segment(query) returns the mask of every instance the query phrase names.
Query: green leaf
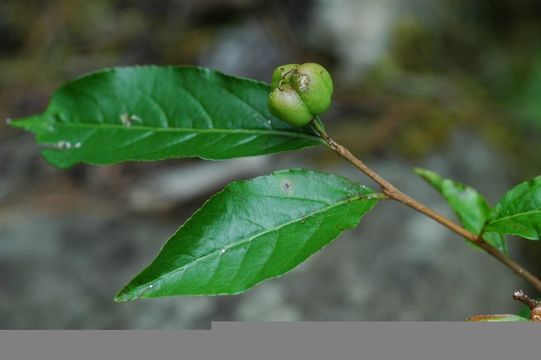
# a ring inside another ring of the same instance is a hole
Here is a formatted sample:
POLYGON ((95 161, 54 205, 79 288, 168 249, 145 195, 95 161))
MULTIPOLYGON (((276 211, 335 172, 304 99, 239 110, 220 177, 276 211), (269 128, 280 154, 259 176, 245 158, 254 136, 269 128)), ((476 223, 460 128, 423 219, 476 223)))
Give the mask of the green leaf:
POLYGON ((376 204, 380 197, 367 187, 359 185, 341 177, 314 171, 291 169, 244 181, 233 182, 211 198, 170 238, 154 261, 117 294, 115 301, 125 301, 135 299, 179 295, 215 295, 240 293, 264 280, 281 275, 292 269, 333 240, 346 229, 355 227, 363 216, 376 204))
POLYGON ((491 315, 479 315, 473 316, 467 319, 468 321, 477 322, 529 322, 529 319, 517 315, 511 314, 495 314, 491 315))
POLYGON ((138 67, 114 68, 100 71, 84 76, 65 85, 54 94, 46 111, 39 115, 13 121, 13 125, 35 133, 40 144, 44 145, 43 155, 49 162, 60 167, 67 167, 80 162, 95 164, 106 164, 135 160, 154 160, 183 157, 198 157, 214 160, 265 154, 299 149, 324 143, 310 129, 293 127, 273 117, 267 108, 267 97, 271 87, 261 82, 230 76, 203 68, 142 66, 138 67))
POLYGON ((502 234, 510 234, 517 235, 530 240, 539 240, 541 236, 541 175, 532 180, 521 183, 509 191, 504 196, 495 207, 489 220, 486 226, 486 230, 496 232, 502 234))
MULTIPOLYGON (((415 173, 420 176, 437 190, 443 196, 457 216, 464 227, 468 230, 477 235, 481 233, 484 225, 491 213, 491 209, 485 198, 472 188, 461 183, 443 178, 435 172, 424 169, 416 168, 415 173)), ((482 235, 486 242, 503 252, 507 253, 507 248, 504 237, 496 233, 486 232, 482 235)))
POLYGON ((530 317, 531 310, 529 307, 529 306, 523 304, 520 309, 521 310, 517 311, 517 314, 515 315, 529 319, 530 317))

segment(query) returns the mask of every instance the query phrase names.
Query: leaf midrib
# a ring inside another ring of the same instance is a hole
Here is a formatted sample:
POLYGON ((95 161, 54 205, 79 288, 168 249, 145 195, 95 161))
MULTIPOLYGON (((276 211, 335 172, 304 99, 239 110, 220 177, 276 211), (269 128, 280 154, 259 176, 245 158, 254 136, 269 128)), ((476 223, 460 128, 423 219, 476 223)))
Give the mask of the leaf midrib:
POLYGON ((97 124, 75 123, 55 123, 54 126, 78 128, 100 128, 121 130, 128 131, 134 130, 158 132, 186 132, 213 133, 249 134, 272 135, 306 138, 306 139, 315 140, 322 142, 322 140, 316 136, 297 132, 286 131, 271 129, 273 130, 260 129, 262 130, 254 129, 234 129, 212 128, 207 129, 201 128, 164 128, 135 125, 128 126, 113 124, 97 124))
POLYGON ((522 216, 529 215, 537 213, 541 213, 541 208, 537 208, 539 209, 536 209, 511 215, 509 215, 492 220, 489 220, 488 224, 486 225, 490 225, 495 224, 499 222, 513 219, 513 218, 522 216))
POLYGON ((268 230, 259 233, 251 237, 223 247, 199 258, 183 266, 163 274, 151 281, 147 282, 144 285, 140 285, 131 291, 137 291, 142 288, 146 288, 151 285, 166 277, 173 275, 179 271, 184 270, 193 266, 199 262, 204 260, 212 256, 219 254, 224 250, 226 251, 234 247, 239 246, 254 240, 269 233, 283 229, 282 228, 295 223, 304 218, 311 217, 347 203, 349 203, 363 199, 367 199, 368 196, 373 194, 367 194, 345 199, 330 206, 326 207, 290 221, 268 230))

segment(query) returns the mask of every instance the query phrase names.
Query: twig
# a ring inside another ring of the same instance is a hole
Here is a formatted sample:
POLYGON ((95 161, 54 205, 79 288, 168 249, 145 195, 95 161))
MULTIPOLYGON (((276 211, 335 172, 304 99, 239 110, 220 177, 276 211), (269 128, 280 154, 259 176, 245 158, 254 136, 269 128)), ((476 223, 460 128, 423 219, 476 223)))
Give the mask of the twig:
POLYGON ((523 291, 524 290, 516 290, 513 295, 513 299, 514 299, 521 302, 526 305, 531 309, 533 309, 540 305, 541 304, 537 301, 527 296, 523 291))
POLYGON ((325 140, 329 147, 342 157, 348 161, 378 184, 381 188, 384 194, 389 198, 398 201, 419 212, 429 217, 461 236, 474 243, 486 252, 494 257, 541 292, 541 280, 529 272, 508 256, 492 246, 481 237, 476 235, 450 220, 430 209, 423 204, 403 193, 393 185, 369 168, 366 164, 356 157, 346 148, 332 139, 328 135, 318 121, 313 121, 312 125, 316 132, 325 140))

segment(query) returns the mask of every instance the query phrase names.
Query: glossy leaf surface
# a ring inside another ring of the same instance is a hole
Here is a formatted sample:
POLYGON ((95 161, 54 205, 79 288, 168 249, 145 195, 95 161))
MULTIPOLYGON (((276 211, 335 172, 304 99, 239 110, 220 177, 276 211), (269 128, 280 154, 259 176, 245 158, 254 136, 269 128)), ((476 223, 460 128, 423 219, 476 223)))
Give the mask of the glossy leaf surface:
MULTIPOLYGON (((485 198, 474 189, 461 183, 444 178, 432 171, 416 168, 415 172, 436 189, 443 196, 457 216, 464 227, 468 230, 477 235, 481 232, 491 212, 491 208, 485 198)), ((482 237, 490 244, 503 252, 507 252, 507 249, 504 237, 497 233, 485 232, 482 237)))
POLYGON ((140 160, 154 160, 183 157, 199 157, 214 160, 266 154, 298 149, 323 143, 310 129, 293 127, 275 118, 267 109, 267 98, 271 87, 261 82, 230 76, 203 68, 142 66, 138 67, 114 68, 95 72, 68 83, 55 93, 46 111, 39 115, 13 121, 12 125, 34 132, 39 143, 44 146, 43 154, 48 161, 59 167, 67 167, 80 162, 95 164, 108 164, 125 161, 140 160))
POLYGON ((521 183, 509 191, 504 196, 495 207, 488 223, 486 227, 487 231, 492 231, 504 234, 510 234, 517 235, 530 240, 539 240, 541 237, 541 175, 532 180, 521 183))
POLYGON ((314 171, 298 170, 287 170, 245 181, 239 181, 231 183, 205 203, 168 241, 154 261, 119 292, 114 300, 123 301, 136 299, 177 295, 211 295, 240 293, 264 280, 278 276, 292 269, 329 243, 345 230, 355 227, 363 216, 375 205, 379 197, 368 188, 341 177, 314 171))

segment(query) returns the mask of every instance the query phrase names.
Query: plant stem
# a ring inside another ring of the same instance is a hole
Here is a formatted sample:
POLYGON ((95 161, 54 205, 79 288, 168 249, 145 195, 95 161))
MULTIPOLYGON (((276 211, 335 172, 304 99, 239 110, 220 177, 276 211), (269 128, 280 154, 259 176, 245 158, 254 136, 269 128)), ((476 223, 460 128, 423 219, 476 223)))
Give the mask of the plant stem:
POLYGON ((529 272, 508 256, 495 248, 488 243, 480 236, 476 235, 445 217, 437 213, 421 203, 400 191, 399 189, 372 170, 363 162, 352 154, 349 150, 329 137, 325 131, 315 120, 312 125, 316 131, 337 154, 348 161, 378 184, 381 188, 383 192, 388 198, 398 201, 415 210, 429 217, 461 236, 474 243, 486 252, 494 257, 541 292, 541 280, 529 272))
POLYGON ((529 297, 521 290, 516 290, 513 295, 513 299, 514 299, 521 302, 526 305, 532 310, 538 306, 539 306, 539 302, 529 297))

